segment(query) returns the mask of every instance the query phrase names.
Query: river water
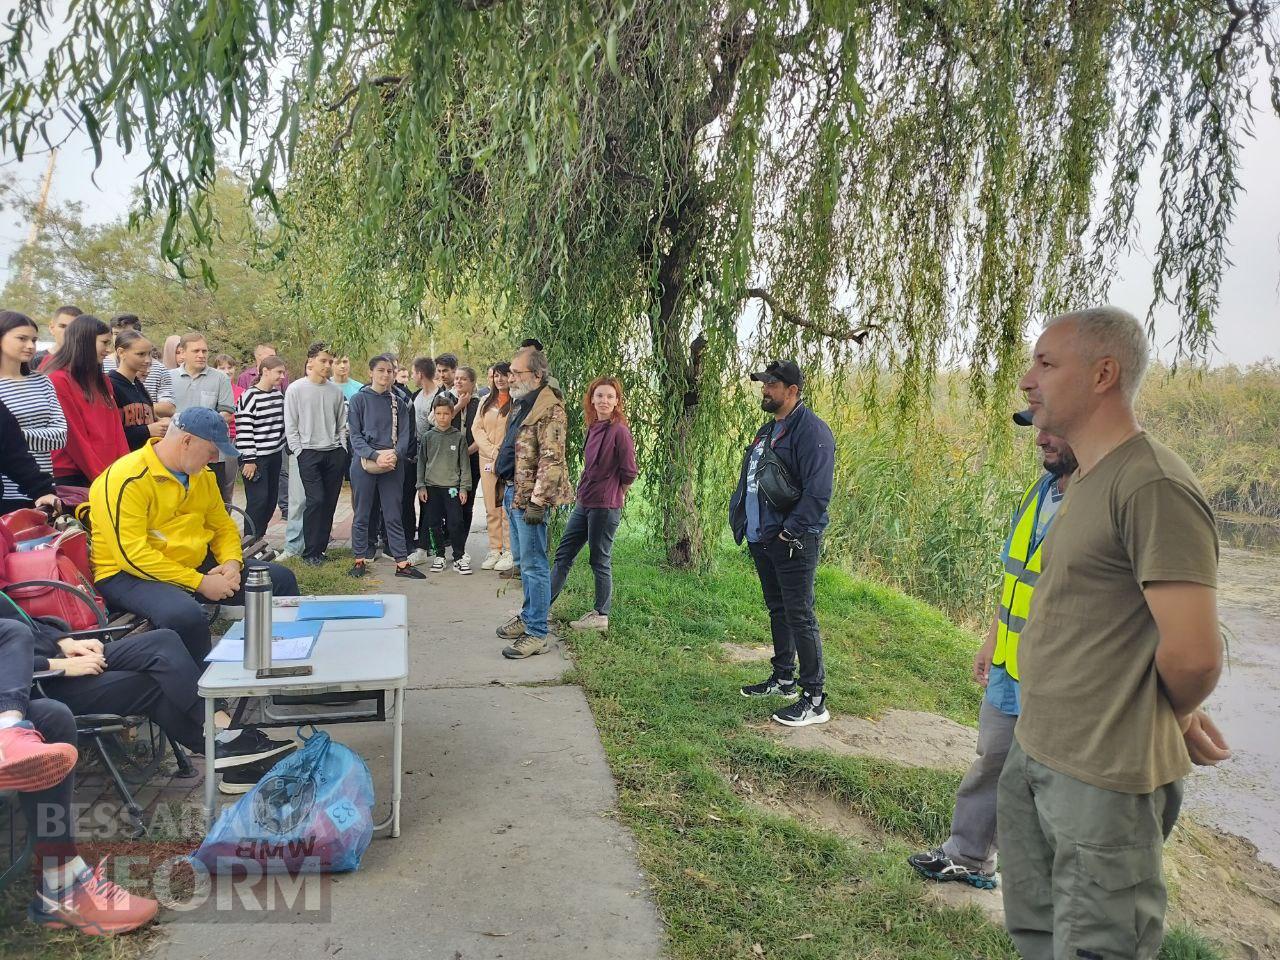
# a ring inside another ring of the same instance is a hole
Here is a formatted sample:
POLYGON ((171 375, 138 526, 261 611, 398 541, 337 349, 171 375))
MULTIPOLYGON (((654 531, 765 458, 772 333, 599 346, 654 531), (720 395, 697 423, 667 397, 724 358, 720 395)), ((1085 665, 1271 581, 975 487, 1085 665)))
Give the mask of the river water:
POLYGON ((1203 821, 1255 843, 1263 859, 1280 868, 1280 526, 1224 524, 1218 596, 1220 618, 1227 631, 1228 655, 1223 675, 1207 706, 1233 749, 1233 758, 1216 768, 1197 768, 1187 782, 1185 807, 1203 821))

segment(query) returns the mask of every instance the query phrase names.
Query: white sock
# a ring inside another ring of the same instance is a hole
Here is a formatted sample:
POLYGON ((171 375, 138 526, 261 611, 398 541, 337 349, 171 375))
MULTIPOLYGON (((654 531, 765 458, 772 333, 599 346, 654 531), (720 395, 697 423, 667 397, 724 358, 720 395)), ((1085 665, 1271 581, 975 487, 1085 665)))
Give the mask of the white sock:
POLYGON ((15 726, 22 721, 22 717, 0 717, 0 729, 4 729, 10 727, 15 726))
POLYGON ((52 893, 59 893, 69 888, 80 874, 88 867, 82 857, 78 856, 62 865, 43 869, 43 883, 46 891, 52 893))

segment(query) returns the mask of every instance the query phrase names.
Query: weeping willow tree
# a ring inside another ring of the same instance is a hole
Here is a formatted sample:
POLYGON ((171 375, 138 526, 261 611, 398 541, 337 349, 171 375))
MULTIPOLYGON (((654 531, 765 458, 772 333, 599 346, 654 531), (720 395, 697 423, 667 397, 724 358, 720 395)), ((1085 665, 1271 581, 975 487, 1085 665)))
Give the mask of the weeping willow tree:
POLYGON ((207 198, 220 143, 238 148, 256 194, 286 225, 281 251, 293 294, 321 327, 349 339, 420 315, 423 304, 461 294, 489 297, 550 343, 557 374, 571 386, 602 370, 624 370, 642 415, 648 475, 657 488, 657 524, 672 561, 688 562, 703 550, 702 519, 743 365, 771 352, 790 352, 829 369, 856 362, 893 375, 906 411, 948 355, 967 358, 981 397, 1003 402, 1032 319, 1104 296, 1117 256, 1131 240, 1140 178, 1157 175, 1160 211, 1153 270, 1158 302, 1176 305, 1182 352, 1207 350, 1227 255, 1224 237, 1237 201, 1239 141, 1249 133, 1259 76, 1272 111, 1280 113, 1275 2, 1267 0, 789 2, 686 0, 181 0, 142 7, 131 0, 72 3, 67 35, 44 59, 27 61, 29 43, 51 0, 19 0, 0 59, 5 146, 20 152, 40 140, 58 109, 77 115, 96 144, 105 136, 150 152, 141 213, 165 216, 164 252, 193 270, 212 225, 207 198))

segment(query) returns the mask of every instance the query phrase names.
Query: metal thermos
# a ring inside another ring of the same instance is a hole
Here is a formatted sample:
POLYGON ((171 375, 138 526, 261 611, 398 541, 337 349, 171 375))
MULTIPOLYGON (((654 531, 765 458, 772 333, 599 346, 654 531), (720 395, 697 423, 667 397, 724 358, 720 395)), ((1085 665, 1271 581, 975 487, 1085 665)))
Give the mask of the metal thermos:
POLYGON ((272 586, 268 569, 260 567, 248 569, 245 574, 244 593, 245 602, 244 629, 244 669, 252 671, 270 670, 272 663, 272 586))

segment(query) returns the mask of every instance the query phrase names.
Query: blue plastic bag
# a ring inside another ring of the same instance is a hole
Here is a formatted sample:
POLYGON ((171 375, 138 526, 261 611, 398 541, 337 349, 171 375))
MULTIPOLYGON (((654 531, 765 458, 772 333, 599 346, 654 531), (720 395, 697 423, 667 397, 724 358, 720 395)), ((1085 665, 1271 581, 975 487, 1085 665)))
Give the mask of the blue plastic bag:
POLYGON ((210 873, 316 873, 356 871, 373 834, 374 789, 371 776, 363 759, 348 747, 332 741, 327 733, 313 729, 311 736, 303 736, 304 747, 277 763, 250 791, 228 809, 224 809, 192 859, 201 862, 210 873))

